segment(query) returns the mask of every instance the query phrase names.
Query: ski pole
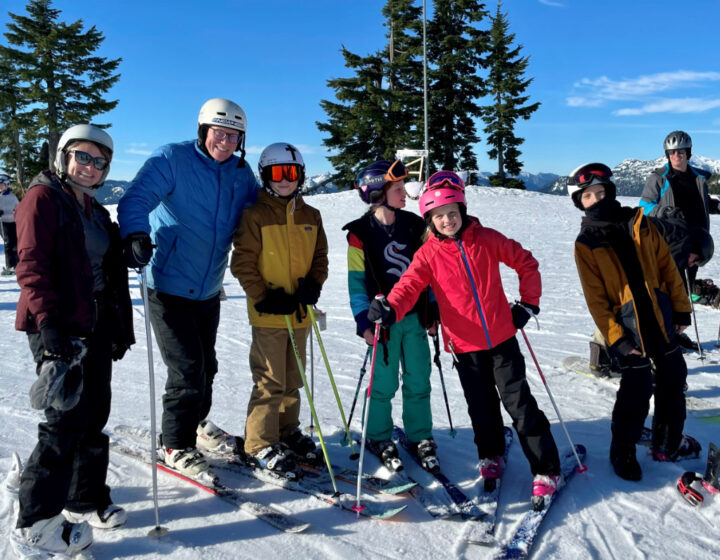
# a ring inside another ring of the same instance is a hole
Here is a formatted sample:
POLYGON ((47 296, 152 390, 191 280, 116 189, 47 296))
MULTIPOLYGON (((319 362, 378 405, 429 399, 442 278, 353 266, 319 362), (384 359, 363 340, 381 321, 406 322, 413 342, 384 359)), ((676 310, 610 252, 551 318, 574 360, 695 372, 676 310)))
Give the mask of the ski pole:
MULTIPOLYGON (((314 363, 313 332, 311 329, 309 334, 310 346, 310 388, 311 394, 314 400, 314 363)), ((314 420, 311 414, 310 423, 308 427, 307 426, 308 431, 312 433, 315 429, 314 424, 314 420)))
POLYGON ((685 278, 688 294, 689 301, 690 301, 693 320, 694 328, 696 335, 696 339, 701 362, 705 360, 705 358, 702 347, 700 343, 698 328, 695 312, 694 303, 692 299, 692 292, 690 284, 688 269, 686 267, 685 272, 685 278))
POLYGON ((331 384, 345 429, 346 436, 348 439, 351 450, 351 455, 350 457, 353 461, 359 457, 355 451, 351 436, 350 437, 349 425, 346 420, 344 412, 329 361, 327 356, 319 329, 312 306, 307 306, 308 314, 311 320, 317 339, 318 344, 325 364, 329 380, 331 384))
POLYGON ((566 436, 569 442, 574 455, 578 464, 577 471, 579 472, 583 472, 587 470, 587 466, 583 465, 577 454, 575 447, 571 439, 570 435, 562 418, 551 391, 539 364, 525 331, 521 327, 520 331, 524 338, 525 342, 532 357, 538 372, 543 383, 563 429, 566 436))
POLYGON ((364 456, 366 441, 368 420, 373 379, 374 375, 375 365, 379 335, 381 326, 380 322, 377 322, 375 327, 372 351, 372 356, 370 370, 370 375, 365 399, 367 404, 364 413, 363 427, 361 439, 361 448, 358 469, 358 473, 356 493, 356 504, 351 508, 356 511, 358 517, 365 506, 361 505, 361 492, 363 468, 364 456))
MULTIPOLYGON (((363 378, 366 372, 366 368, 367 362, 371 353, 372 347, 368 346, 364 360, 363 364, 360 370, 360 374, 358 382, 354 396, 348 421, 348 427, 351 423, 352 419, 357 400, 361 386, 363 378)), ((346 433, 341 443, 347 444, 348 440, 348 436, 346 433)))
POLYGON ((160 526, 159 515, 157 473, 156 436, 155 386, 151 330, 149 315, 149 310, 147 286, 147 278, 146 267, 141 268, 141 290, 144 309, 146 334, 148 355, 149 379, 150 405, 151 454, 152 476, 152 484, 154 508, 155 520, 156 523, 155 528, 148 532, 148 536, 158 538, 166 534, 168 529, 160 526))
POLYGON ((319 421, 317 417, 316 411, 313 400, 308 387, 307 379, 302 362, 289 315, 285 315, 285 319, 289 335, 296 359, 298 368, 301 375, 309 406, 316 425, 317 433, 333 488, 336 496, 340 494, 337 488, 335 477, 329 457, 326 448, 319 421))
POLYGON ((447 412, 450 426, 450 434, 454 439, 456 436, 456 431, 453 427, 452 419, 446 391, 440 358, 439 336, 436 334, 432 336, 435 352, 433 360, 438 369, 447 412))

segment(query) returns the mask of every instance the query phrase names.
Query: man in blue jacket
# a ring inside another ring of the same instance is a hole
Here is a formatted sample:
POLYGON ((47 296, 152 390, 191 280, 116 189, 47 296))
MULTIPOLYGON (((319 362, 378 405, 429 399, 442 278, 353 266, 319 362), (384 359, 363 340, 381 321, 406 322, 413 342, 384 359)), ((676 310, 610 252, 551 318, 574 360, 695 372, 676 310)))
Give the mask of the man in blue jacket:
POLYGON ((211 424, 205 421, 212 404, 212 383, 217 370, 215 344, 219 321, 221 289, 233 235, 244 209, 254 203, 259 186, 245 159, 246 116, 241 107, 229 100, 216 98, 208 101, 201 108, 198 120, 198 139, 166 145, 157 149, 144 164, 118 205, 118 216, 129 268, 141 268, 147 264, 148 300, 151 321, 168 374, 163 401, 162 436, 164 461, 192 478, 209 475, 207 462, 197 447, 209 447, 207 433, 211 424))

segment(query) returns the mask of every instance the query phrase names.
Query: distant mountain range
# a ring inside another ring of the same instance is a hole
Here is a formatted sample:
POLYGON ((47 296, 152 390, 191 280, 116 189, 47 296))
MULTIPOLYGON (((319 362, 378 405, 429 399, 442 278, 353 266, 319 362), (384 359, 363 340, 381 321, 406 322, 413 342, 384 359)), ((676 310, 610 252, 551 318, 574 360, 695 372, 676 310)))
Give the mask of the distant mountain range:
MULTIPOLYGON (((662 167, 668 162, 664 156, 654 160, 646 161, 634 159, 625 159, 613 169, 613 181, 616 186, 618 196, 640 196, 642 192, 646 178, 654 169, 662 167)), ((705 170, 713 174, 720 175, 720 160, 715 160, 701 156, 693 155, 690 160, 690 164, 697 168, 705 170)), ((567 177, 560 177, 551 184, 539 190, 552 194, 567 195, 567 177)))
MULTIPOLYGON (((640 196, 647 176, 655 169, 664 165, 667 161, 665 157, 661 157, 655 160, 645 161, 634 159, 625 159, 613 169, 613 180, 617 186, 618 195, 625 196, 640 196)), ((543 192, 551 194, 567 195, 567 177, 563 177, 553 173, 542 173, 534 174, 523 172, 517 178, 523 180, 528 190, 543 192)), ((98 193, 98 200, 104 204, 117 204, 129 185, 130 181, 107 180, 98 193)), ((318 185, 324 184, 314 192, 320 194, 339 191, 338 187, 327 181, 331 174, 327 172, 309 177, 310 191, 318 185)), ((706 170, 716 175, 720 175, 720 160, 715 160, 701 156, 692 156, 690 163, 695 167, 706 170)), ((476 171, 472 184, 479 186, 489 186, 489 178, 494 172, 476 171)))

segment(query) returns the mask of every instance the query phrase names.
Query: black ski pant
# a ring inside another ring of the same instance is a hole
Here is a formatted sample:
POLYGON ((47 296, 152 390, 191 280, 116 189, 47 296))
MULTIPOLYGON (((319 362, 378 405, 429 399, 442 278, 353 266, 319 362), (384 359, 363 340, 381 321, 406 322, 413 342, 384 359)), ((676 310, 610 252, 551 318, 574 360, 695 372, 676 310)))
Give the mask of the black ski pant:
POLYGON ((207 300, 197 301, 148 289, 150 318, 160 351, 168 372, 163 401, 162 430, 163 444, 170 448, 183 449, 196 446, 196 432, 199 422, 208 416, 212 402, 212 384, 218 369, 215 346, 220 314, 219 294, 207 300))
MULTIPOLYGON (((44 411, 46 420, 38 426, 38 441, 22 473, 19 494, 20 507, 17 527, 28 527, 37 521, 54 517, 65 508, 71 511, 82 512, 104 509, 112 503, 106 480, 109 458, 109 437, 102 432, 108 420, 111 404, 111 378, 112 374, 111 341, 112 318, 101 310, 95 332, 86 339, 87 353, 80 366, 83 371, 83 389, 80 401, 73 409, 64 412, 49 408, 44 411)), ((39 333, 28 334, 29 344, 39 371, 44 350, 39 333)))
POLYGON ((18 264, 17 245, 17 239, 16 226, 15 222, 0 222, 0 226, 2 229, 2 234, 4 245, 5 264, 7 269, 13 268, 18 264))
POLYGON ((503 455, 505 444, 500 400, 510 416, 533 475, 542 474, 560 474, 560 464, 558 451, 551 432, 549 422, 532 395, 526 377, 525 361, 516 338, 512 337, 492 349, 456 354, 456 364, 473 428, 479 459, 503 455))
POLYGON ((655 410, 653 421, 653 448, 665 452, 673 453, 680 445, 686 414, 686 407, 684 389, 687 376, 687 367, 681 350, 677 344, 673 342, 652 350, 649 357, 639 355, 617 356, 622 375, 612 415, 612 427, 613 445, 635 445, 640 438, 644 422, 648 415, 650 398, 653 394, 653 373, 650 358, 652 358, 655 368, 654 384, 655 410))

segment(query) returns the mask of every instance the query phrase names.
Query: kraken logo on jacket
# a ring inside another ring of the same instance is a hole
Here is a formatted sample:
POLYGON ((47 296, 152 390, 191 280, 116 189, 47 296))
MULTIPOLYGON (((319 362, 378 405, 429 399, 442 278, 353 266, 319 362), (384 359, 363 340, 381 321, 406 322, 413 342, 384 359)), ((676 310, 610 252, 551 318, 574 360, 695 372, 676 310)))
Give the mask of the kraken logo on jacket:
POLYGON ((405 244, 401 244, 396 241, 392 241, 385 247, 384 254, 386 261, 399 266, 396 268, 389 268, 386 272, 389 274, 397 275, 399 278, 406 271, 411 261, 405 256, 400 253, 407 247, 405 244))

